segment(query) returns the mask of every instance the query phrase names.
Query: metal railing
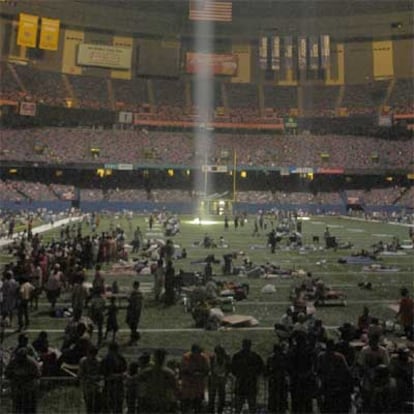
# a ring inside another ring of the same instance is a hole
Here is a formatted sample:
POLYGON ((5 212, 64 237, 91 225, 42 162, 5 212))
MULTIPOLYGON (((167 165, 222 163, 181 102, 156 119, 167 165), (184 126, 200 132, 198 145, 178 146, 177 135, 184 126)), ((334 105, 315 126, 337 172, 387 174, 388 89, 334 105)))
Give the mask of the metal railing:
MULTIPOLYGON (((81 414, 86 413, 86 408, 84 403, 82 391, 78 378, 69 376, 57 377, 41 377, 38 382, 37 391, 37 414, 81 414)), ((10 382, 6 379, 0 377, 0 405, 2 413, 10 413, 13 411, 12 406, 12 395, 10 386, 10 382)), ((257 412, 263 413, 267 413, 267 380, 261 377, 258 383, 257 406, 257 412)), ((224 410, 224 414, 230 414, 234 413, 234 405, 235 401, 234 392, 234 379, 231 375, 227 381, 226 390, 226 400, 224 410)), ((126 404, 124 404, 124 409, 126 412, 126 404)), ((208 394, 206 391, 206 398, 208 394)))

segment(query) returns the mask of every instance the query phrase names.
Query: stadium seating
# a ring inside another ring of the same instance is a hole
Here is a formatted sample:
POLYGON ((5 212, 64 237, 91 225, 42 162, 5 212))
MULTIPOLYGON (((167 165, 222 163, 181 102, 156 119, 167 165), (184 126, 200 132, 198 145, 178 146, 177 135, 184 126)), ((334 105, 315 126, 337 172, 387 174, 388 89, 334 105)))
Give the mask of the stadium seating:
MULTIPOLYGON (((178 164, 191 166, 194 159, 195 143, 190 133, 137 130, 105 130, 86 128, 69 129, 65 128, 39 128, 22 130, 6 129, 2 130, 2 147, 1 160, 25 161, 29 158, 33 161, 44 161, 56 163, 69 162, 124 162, 129 163, 144 162, 148 164, 178 164), (98 152, 91 151, 94 147, 98 152)), ((287 167, 291 166, 306 167, 340 167, 370 169, 379 168, 408 168, 411 164, 411 158, 406 156, 407 141, 391 141, 377 138, 328 135, 280 135, 232 134, 216 133, 214 148, 205 148, 209 153, 209 160, 219 160, 223 151, 232 153, 236 152, 238 165, 245 166, 287 167), (254 149, 250 144, 254 141, 254 149)))

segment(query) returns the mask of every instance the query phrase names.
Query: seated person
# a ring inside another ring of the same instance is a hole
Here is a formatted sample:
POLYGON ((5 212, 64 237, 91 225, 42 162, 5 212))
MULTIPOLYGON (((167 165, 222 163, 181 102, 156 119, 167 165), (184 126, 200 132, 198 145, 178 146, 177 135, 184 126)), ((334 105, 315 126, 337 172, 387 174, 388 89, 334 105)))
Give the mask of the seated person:
POLYGON ((41 331, 38 336, 32 343, 33 348, 34 348, 39 355, 46 354, 49 350, 49 346, 48 335, 46 331, 41 331))
POLYGON ((62 349, 62 353, 58 361, 59 366, 64 363, 72 365, 77 365, 82 357, 86 356, 92 344, 89 338, 81 337, 74 343, 66 348, 62 349))
POLYGON ((214 242, 212 238, 206 234, 205 235, 203 241, 203 247, 206 248, 210 248, 214 247, 214 242))
POLYGON ((12 357, 15 357, 17 353, 20 348, 26 348, 27 350, 27 355, 38 361, 40 360, 39 356, 35 349, 29 342, 29 337, 24 333, 20 333, 22 334, 19 334, 17 339, 18 341, 16 346, 13 350, 12 353, 12 357))
POLYGON ((225 240, 223 236, 220 236, 218 243, 218 247, 223 248, 228 248, 229 246, 228 242, 225 240))
POLYGON ((315 282, 314 280, 311 272, 307 272, 307 276, 304 282, 304 286, 307 292, 314 292, 315 290, 315 282))
POLYGON ((187 252, 186 248, 182 248, 181 252, 177 254, 176 258, 178 259, 176 260, 181 259, 186 259, 187 257, 187 252))

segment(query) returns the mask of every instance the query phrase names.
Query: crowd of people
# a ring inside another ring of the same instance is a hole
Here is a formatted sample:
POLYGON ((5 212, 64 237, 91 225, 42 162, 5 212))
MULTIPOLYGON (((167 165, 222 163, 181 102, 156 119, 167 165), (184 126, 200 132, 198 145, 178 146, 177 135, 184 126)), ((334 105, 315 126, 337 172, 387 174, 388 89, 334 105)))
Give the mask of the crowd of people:
MULTIPOLYGON (((1 66, 2 82, 1 98, 19 101, 24 100, 66 107, 69 100, 75 107, 91 109, 122 110, 141 112, 143 105, 149 105, 151 114, 157 119, 166 120, 184 120, 192 111, 193 103, 190 95, 185 92, 194 89, 193 81, 178 79, 149 79, 115 80, 89 76, 66 75, 54 72, 38 70, 32 67, 16 65, 4 62, 1 66)), ((225 107, 224 102, 228 102, 229 107, 225 109, 229 120, 235 122, 262 122, 264 109, 273 108, 279 117, 292 115, 292 110, 298 111, 299 106, 297 86, 272 86, 268 84, 263 85, 264 108, 261 107, 257 85, 215 81, 214 92, 214 107, 225 107)), ((372 83, 353 85, 346 85, 341 105, 351 115, 376 114, 381 106, 387 105, 396 113, 411 113, 413 108, 412 98, 409 93, 412 89, 411 80, 397 79, 388 102, 384 102, 390 81, 379 80, 372 83)), ((338 86, 314 86, 303 88, 303 114, 307 116, 330 117, 337 115, 336 107, 338 102, 339 90, 338 86)))
MULTIPOLYGON (((80 382, 87 412, 123 412, 124 405, 132 413, 200 412, 223 413, 229 404, 239 414, 246 403, 250 412, 257 412, 259 395, 268 413, 312 412, 315 402, 322 413, 349 412, 351 406, 369 413, 411 412, 413 391, 413 356, 403 342, 397 346, 394 338, 390 340, 384 325, 365 307, 357 321, 346 322, 338 328, 339 340, 332 339, 322 321, 308 312, 301 295, 296 295, 287 311, 275 324, 277 339, 270 356, 256 353, 250 339, 243 340, 240 350, 231 355, 219 344, 209 351, 195 342, 176 360, 167 357, 167 349, 158 348, 151 354, 128 361, 118 343, 119 313, 115 297, 106 302, 119 288, 115 283, 107 290, 102 265, 124 258, 125 239, 123 230, 117 225, 99 234, 99 215, 92 214, 76 222, 61 226, 59 239, 44 243, 42 237, 29 231, 10 246, 16 260, 4 266, 1 284, 1 342, 7 325, 14 324, 17 312, 18 341, 5 368, 5 375, 10 381, 14 412, 35 412, 39 395, 37 386, 39 378, 62 375, 72 369, 80 382), (63 291, 70 293, 72 313, 66 326, 62 344, 50 343, 47 330, 43 331, 31 343, 25 331, 31 324, 31 309, 37 309, 40 295, 45 291, 52 315, 61 310, 55 305, 63 291), (85 287, 85 269, 92 270, 93 278, 90 288, 85 287), (96 236, 82 236, 85 226, 96 236)), ((138 227, 134 233, 133 249, 154 261, 153 272, 155 281, 160 270, 165 289, 163 297, 154 283, 154 300, 164 300, 166 306, 174 306, 174 282, 170 283, 169 272, 175 273, 172 261, 178 259, 174 246, 168 242, 157 246, 156 258, 152 245, 146 245, 138 227)), ((144 296, 139 281, 133 281, 127 295, 126 323, 130 331, 129 345, 135 345, 140 338, 139 327, 144 296)), ((408 341, 413 339, 413 317, 414 303, 407 289, 403 287, 396 317, 408 341)), ((317 289, 319 285, 309 272, 300 292, 317 289)), ((147 221, 150 231, 156 219, 163 220, 161 212, 158 217, 151 215, 147 221)))
MULTIPOLYGON (((113 333, 105 351, 102 347, 102 332, 98 320, 92 319, 99 332, 96 345, 86 319, 75 316, 68 323, 61 348, 57 350, 49 341, 47 331, 43 331, 30 343, 27 334, 20 334, 4 372, 11 385, 13 412, 37 412, 38 380, 42 377, 65 375, 63 369, 72 369, 79 380, 87 413, 105 412, 122 413, 125 405, 128 413, 208 413, 241 412, 246 403, 250 413, 256 413, 259 403, 267 413, 312 413, 315 402, 320 413, 348 413, 352 409, 367 413, 410 413, 412 408, 414 359, 408 347, 385 347, 385 332, 366 306, 355 324, 346 323, 339 328, 339 340, 330 339, 321 320, 310 318, 290 307, 274 327, 280 338, 274 346, 272 354, 263 356, 254 351, 251 339, 244 339, 240 350, 230 355, 220 343, 210 351, 195 343, 182 355, 167 359, 168 351, 164 348, 156 348, 152 354, 145 353, 128 362, 116 340, 117 323, 115 301, 111 301, 108 311, 106 337, 112 329, 113 333)), ((134 282, 128 305, 127 322, 130 327, 132 344, 139 338, 137 329, 141 310, 142 295, 139 291, 139 282, 134 282)), ((402 289, 399 315, 405 326, 407 336, 412 338, 413 302, 406 289, 402 289)))
POLYGON ((237 157, 237 164, 241 167, 245 166, 290 168, 288 167, 369 169, 382 168, 409 168, 411 160, 407 155, 407 141, 392 141, 378 138, 329 135, 279 135, 231 134, 217 133, 214 137, 214 145, 205 143, 203 148, 207 152, 197 153, 196 140, 191 133, 138 130, 106 130, 86 128, 39 128, 37 129, 2 129, 2 140, 1 159, 5 161, 24 161, 29 159, 33 162, 61 163, 138 163, 162 165, 185 165, 189 167, 205 161, 212 163, 232 164, 234 153, 237 157))

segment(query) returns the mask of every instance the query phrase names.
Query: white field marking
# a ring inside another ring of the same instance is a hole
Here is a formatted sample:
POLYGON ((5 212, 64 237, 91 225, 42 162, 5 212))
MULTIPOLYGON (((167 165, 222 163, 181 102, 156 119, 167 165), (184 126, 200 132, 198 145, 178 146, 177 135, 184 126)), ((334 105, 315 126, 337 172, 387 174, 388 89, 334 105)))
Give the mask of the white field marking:
POLYGON ((372 236, 377 237, 388 237, 390 238, 394 236, 390 234, 372 234, 372 236))
MULTIPOLYGON (((144 333, 162 333, 175 332, 179 333, 192 332, 205 332, 205 329, 201 328, 163 328, 155 329, 149 328, 147 329, 139 329, 139 332, 144 333)), ((217 330, 220 331, 247 331, 274 331, 274 326, 263 327, 257 326, 255 327, 222 327, 217 330)), ((47 329, 48 333, 64 333, 65 329, 47 329)), ((325 328, 329 330, 337 330, 341 325, 324 325, 325 328)), ((38 333, 45 329, 29 329, 24 332, 31 333, 38 333)), ((118 332, 123 333, 128 333, 131 331, 128 329, 119 329, 118 332)), ((12 329, 6 329, 6 333, 12 333, 16 331, 12 329)))
MULTIPOLYGON (((39 233, 43 233, 49 230, 61 227, 63 225, 72 223, 77 222, 83 219, 83 215, 79 216, 56 220, 53 224, 47 223, 36 227, 31 230, 33 234, 39 233)), ((24 232, 19 232, 14 235, 13 239, 8 239, 6 238, 0 239, 0 247, 6 246, 13 243, 14 239, 20 239, 24 232)))

